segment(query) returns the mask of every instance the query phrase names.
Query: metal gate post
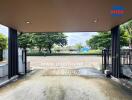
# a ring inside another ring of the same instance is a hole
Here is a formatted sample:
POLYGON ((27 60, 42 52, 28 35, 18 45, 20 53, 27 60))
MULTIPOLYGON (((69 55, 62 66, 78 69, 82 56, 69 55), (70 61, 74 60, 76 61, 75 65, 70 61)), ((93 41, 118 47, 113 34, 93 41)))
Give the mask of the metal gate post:
POLYGON ((119 78, 121 76, 121 72, 120 59, 120 33, 119 26, 117 26, 111 29, 112 39, 112 75, 117 78, 119 78))

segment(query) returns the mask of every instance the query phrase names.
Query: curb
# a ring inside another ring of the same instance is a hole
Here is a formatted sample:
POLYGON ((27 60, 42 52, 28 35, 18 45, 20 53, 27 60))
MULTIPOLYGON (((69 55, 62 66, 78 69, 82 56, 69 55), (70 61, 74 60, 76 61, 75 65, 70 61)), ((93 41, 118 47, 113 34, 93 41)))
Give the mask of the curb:
POLYGON ((131 90, 132 90, 132 83, 131 83, 128 81, 124 79, 119 79, 112 76, 111 75, 111 79, 116 82, 125 87, 131 90))
POLYGON ((0 88, 8 84, 9 83, 14 81, 18 79, 18 75, 15 76, 1 83, 0 84, 0 88))

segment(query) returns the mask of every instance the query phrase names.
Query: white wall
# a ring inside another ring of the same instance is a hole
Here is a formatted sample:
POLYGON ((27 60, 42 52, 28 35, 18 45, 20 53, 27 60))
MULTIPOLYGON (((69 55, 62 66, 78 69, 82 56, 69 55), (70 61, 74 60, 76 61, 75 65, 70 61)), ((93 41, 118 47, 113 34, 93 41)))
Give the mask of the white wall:
POLYGON ((6 50, 3 50, 3 59, 7 61, 8 61, 8 49, 4 49, 6 50))

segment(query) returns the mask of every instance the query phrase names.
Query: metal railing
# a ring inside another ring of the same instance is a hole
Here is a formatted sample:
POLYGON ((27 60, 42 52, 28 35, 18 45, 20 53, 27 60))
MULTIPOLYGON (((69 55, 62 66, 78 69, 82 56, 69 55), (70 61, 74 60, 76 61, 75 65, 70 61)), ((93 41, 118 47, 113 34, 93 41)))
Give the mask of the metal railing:
POLYGON ((121 54, 120 52, 121 56, 121 65, 132 65, 132 49, 125 49, 121 50, 121 54))
POLYGON ((112 65, 111 56, 111 50, 109 49, 106 49, 102 50, 102 66, 103 68, 102 69, 103 71, 107 69, 111 70, 112 65))
MULTIPOLYGON (((127 66, 126 65, 132 69, 132 49, 121 49, 120 53, 120 57, 121 67, 127 66)), ((107 69, 112 70, 112 57, 111 59, 112 55, 112 51, 108 49, 104 49, 103 51, 102 49, 102 62, 103 70, 107 69)))

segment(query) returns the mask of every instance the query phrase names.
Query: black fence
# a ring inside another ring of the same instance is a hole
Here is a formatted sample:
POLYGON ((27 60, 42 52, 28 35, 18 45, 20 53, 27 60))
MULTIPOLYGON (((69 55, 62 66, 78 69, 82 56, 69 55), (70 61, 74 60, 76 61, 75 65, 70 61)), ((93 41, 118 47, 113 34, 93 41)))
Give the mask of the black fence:
POLYGON ((102 65, 103 69, 102 67, 103 71, 107 69, 112 71, 111 67, 112 69, 112 61, 111 54, 111 50, 107 49, 103 49, 105 50, 102 50, 102 65))
MULTIPOLYGON (((130 74, 129 72, 129 69, 132 73, 132 54, 132 49, 121 49, 120 54, 120 60, 121 66, 120 64, 121 70, 121 72, 126 74, 130 74)), ((112 71, 112 51, 108 49, 104 49, 103 51, 102 49, 102 61, 103 71, 107 69, 108 70, 112 71)), ((131 72, 131 75, 132 75, 132 74, 131 72)))
POLYGON ((123 49, 125 50, 121 50, 121 65, 130 65, 131 67, 132 63, 132 49, 123 49))

